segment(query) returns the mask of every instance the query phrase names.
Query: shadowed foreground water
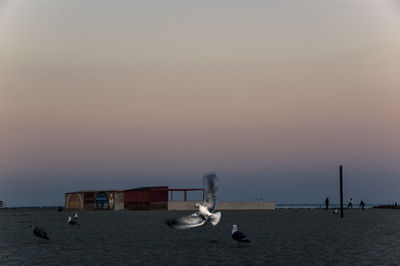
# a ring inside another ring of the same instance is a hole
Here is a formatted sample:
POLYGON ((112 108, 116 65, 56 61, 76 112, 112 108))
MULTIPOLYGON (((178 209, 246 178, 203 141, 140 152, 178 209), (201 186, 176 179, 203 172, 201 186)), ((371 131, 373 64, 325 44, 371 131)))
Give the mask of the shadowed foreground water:
POLYGON ((0 210, 0 265, 186 265, 286 265, 290 264, 303 265, 358 265, 362 264, 381 265, 400 265, 400 210, 357 209, 346 211, 344 220, 328 211, 317 209, 292 209, 269 211, 223 211, 220 224, 214 228, 209 224, 202 227, 181 231, 176 231, 166 226, 164 222, 166 218, 179 216, 191 212, 175 211, 132 211, 110 212, 103 211, 79 212, 80 226, 72 227, 66 223, 68 216, 74 216, 72 212, 57 212, 53 210, 28 209, 0 210), (239 247, 231 238, 231 228, 234 223, 252 240, 252 244, 239 247), (47 231, 50 241, 36 238, 28 226, 33 223, 39 225, 47 231))

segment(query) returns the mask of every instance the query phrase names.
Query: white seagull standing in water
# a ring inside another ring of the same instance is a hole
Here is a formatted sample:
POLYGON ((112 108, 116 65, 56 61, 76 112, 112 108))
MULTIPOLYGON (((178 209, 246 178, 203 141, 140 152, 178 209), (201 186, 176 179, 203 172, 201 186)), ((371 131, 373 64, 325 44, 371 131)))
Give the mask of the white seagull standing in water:
POLYGON ((193 215, 185 216, 175 219, 169 219, 165 222, 171 227, 178 230, 186 229, 200 226, 210 221, 213 226, 215 226, 219 223, 221 216, 221 212, 214 212, 216 205, 217 183, 217 178, 215 173, 205 175, 204 178, 205 188, 207 192, 207 197, 203 204, 196 203, 195 207, 198 208, 198 212, 191 214, 193 215))
POLYGON ((78 220, 78 215, 76 211, 74 218, 76 220, 78 220))
POLYGON ((239 231, 238 230, 237 226, 238 225, 234 224, 232 230, 232 238, 237 241, 238 241, 238 242, 240 246, 240 242, 251 242, 245 234, 239 231))

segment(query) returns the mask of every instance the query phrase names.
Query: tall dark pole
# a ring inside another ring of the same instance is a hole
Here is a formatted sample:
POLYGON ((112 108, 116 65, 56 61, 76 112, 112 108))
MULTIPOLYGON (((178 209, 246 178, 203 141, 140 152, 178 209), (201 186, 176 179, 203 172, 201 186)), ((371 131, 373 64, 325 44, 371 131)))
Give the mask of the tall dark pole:
POLYGON ((343 168, 341 164, 340 166, 340 215, 342 219, 343 217, 343 168))

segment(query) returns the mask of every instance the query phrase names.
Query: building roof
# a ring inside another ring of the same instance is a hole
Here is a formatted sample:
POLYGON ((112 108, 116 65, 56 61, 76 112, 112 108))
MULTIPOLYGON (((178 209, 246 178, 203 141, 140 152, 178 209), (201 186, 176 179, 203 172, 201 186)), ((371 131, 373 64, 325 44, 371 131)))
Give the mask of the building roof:
POLYGON ((107 189, 105 190, 82 190, 70 192, 66 192, 65 194, 80 193, 88 193, 105 192, 122 192, 125 190, 117 189, 107 189))
POLYGON ((82 193, 88 193, 107 192, 119 192, 130 191, 149 190, 158 190, 160 189, 165 190, 163 189, 168 190, 168 186, 149 186, 145 187, 142 187, 130 189, 124 190, 118 189, 94 190, 80 190, 71 192, 67 192, 64 194, 82 193))
POLYGON ((149 186, 147 187, 141 187, 132 189, 124 190, 126 191, 130 191, 145 190, 160 189, 164 189, 168 190, 168 186, 149 186))

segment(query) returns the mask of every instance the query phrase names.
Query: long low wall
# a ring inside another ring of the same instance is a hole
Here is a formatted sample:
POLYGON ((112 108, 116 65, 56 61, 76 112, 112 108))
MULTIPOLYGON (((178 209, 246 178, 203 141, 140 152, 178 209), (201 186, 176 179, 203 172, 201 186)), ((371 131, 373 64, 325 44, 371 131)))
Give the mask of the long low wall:
POLYGON ((219 202, 217 206, 218 209, 223 210, 275 210, 275 202, 219 202))
MULTIPOLYGON (((219 202, 218 201, 216 210, 275 210, 275 203, 273 202, 219 202)), ((168 204, 168 210, 195 210, 195 205, 198 201, 169 201, 168 204)))

